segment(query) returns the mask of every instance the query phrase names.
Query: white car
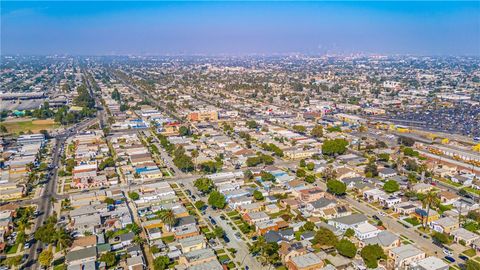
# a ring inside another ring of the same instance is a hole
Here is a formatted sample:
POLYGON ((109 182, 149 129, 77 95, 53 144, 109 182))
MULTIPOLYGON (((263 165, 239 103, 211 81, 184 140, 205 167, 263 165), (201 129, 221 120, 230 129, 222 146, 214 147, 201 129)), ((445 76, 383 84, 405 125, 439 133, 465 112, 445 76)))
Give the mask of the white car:
POLYGON ((385 216, 388 214, 384 213, 386 212, 380 211, 377 213, 381 216, 385 216))
POLYGON ((453 255, 452 251, 451 251, 447 249, 443 249, 443 253, 448 256, 453 256, 453 255))

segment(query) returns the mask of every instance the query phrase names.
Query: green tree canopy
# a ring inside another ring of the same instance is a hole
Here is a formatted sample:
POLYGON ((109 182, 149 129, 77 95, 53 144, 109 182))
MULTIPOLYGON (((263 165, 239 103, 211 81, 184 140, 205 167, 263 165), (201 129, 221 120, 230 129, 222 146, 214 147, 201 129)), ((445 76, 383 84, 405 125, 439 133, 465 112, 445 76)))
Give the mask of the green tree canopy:
POLYGON ((343 182, 336 180, 329 180, 327 183, 327 191, 333 194, 337 195, 341 195, 345 194, 346 190, 346 186, 343 182))
POLYGON ((214 192, 211 192, 209 197, 208 200, 208 204, 209 204, 214 207, 221 209, 223 209, 226 205, 226 201, 224 195, 217 191, 212 191, 214 192))
POLYGON ((357 250, 356 246, 352 242, 345 238, 344 238, 337 243, 335 247, 336 249, 339 253, 340 254, 346 257, 351 258, 355 257, 357 250))
POLYGON ((256 190, 253 192, 253 196, 256 200, 260 201, 264 199, 264 197, 262 193, 260 191, 256 190))
POLYGON ((399 184, 395 181, 393 180, 389 180, 385 182, 383 186, 384 191, 386 191, 388 193, 392 193, 398 191, 400 188, 399 184))
POLYGON ((213 181, 210 179, 206 177, 201 177, 194 181, 194 185, 200 192, 205 193, 210 193, 214 186, 213 185, 213 181))
POLYGON ((326 155, 330 155, 341 154, 345 153, 348 145, 348 142, 344 139, 335 139, 331 140, 326 140, 323 142, 322 149, 322 153, 326 155))
POLYGON ((364 261, 365 265, 369 268, 377 268, 378 266, 378 260, 381 259, 386 259, 387 257, 382 248, 377 244, 373 245, 368 245, 363 248, 360 253, 361 256, 364 261))
POLYGON ((326 228, 322 227, 316 232, 313 241, 314 244, 318 244, 321 246, 335 246, 338 242, 338 240, 334 233, 330 230, 326 228))
POLYGON ((323 137, 323 126, 319 125, 315 125, 313 129, 311 131, 311 136, 318 138, 323 137))

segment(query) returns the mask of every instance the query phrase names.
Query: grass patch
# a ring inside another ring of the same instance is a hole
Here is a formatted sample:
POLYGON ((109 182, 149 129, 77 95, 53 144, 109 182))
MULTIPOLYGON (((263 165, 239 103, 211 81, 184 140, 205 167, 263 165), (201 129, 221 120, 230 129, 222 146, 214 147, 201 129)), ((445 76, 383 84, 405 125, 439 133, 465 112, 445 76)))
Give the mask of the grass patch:
POLYGON ((420 221, 419 223, 418 219, 414 218, 405 218, 404 221, 409 223, 410 224, 414 226, 420 225, 420 221))
POLYGON ((218 256, 219 261, 222 263, 227 261, 230 260, 229 256, 225 254, 218 256))
POLYGON ((217 255, 220 255, 225 254, 225 250, 224 249, 220 249, 216 251, 217 255))
POLYGON ((469 257, 473 257, 476 256, 476 252, 475 249, 471 248, 471 249, 466 250, 463 252, 461 253, 469 257))
POLYGON ((29 130, 35 133, 37 133, 41 130, 50 130, 55 128, 59 126, 59 125, 55 123, 53 119, 38 120, 24 119, 19 119, 14 121, 2 122, 1 125, 2 125, 6 128, 9 133, 13 133, 28 132, 29 130))
POLYGON ((175 240, 175 236, 173 235, 169 235, 171 236, 162 237, 161 240, 166 244, 173 242, 175 240))
POLYGON ((12 246, 8 246, 6 249, 6 254, 15 254, 17 251, 19 244, 17 243, 12 246))
POLYGON ((238 216, 240 214, 236 211, 230 211, 232 212, 228 212, 227 215, 230 217, 238 216))

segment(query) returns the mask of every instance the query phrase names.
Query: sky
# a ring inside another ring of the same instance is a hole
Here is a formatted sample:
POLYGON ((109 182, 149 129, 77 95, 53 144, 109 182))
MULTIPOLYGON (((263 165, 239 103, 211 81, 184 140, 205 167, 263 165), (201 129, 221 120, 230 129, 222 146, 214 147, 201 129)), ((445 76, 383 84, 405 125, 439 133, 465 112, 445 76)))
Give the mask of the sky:
POLYGON ((7 1, 1 0, 0 51, 1 55, 14 54, 37 55, 68 54, 73 55, 151 55, 206 54, 210 55, 277 54, 301 53, 318 55, 363 53, 370 54, 455 55, 480 55, 480 1, 468 2, 405 2, 258 2, 208 1, 186 2, 170 2, 152 1, 144 2, 114 1, 99 2, 95 1, 56 1, 50 2, 28 1, 7 1))

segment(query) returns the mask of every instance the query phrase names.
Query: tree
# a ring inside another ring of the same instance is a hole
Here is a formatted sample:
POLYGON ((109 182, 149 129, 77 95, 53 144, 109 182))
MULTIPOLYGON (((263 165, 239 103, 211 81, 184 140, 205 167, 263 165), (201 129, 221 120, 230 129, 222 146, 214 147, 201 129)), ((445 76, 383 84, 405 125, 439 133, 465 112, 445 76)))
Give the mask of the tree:
POLYGON ((19 256, 14 256, 8 257, 5 259, 4 264, 8 266, 13 269, 15 267, 19 266, 21 264, 23 255, 17 255, 19 256))
POLYGON ((191 171, 194 169, 194 165, 192 160, 191 157, 183 153, 177 153, 174 158, 173 161, 176 167, 177 166, 180 170, 185 171, 191 171))
POLYGON ((198 178, 198 179, 194 181, 194 185, 200 192, 209 194, 213 188, 213 181, 210 179, 206 177, 201 177, 203 178, 198 178))
POLYGON ((429 191, 426 195, 423 201, 423 204, 426 205, 427 209, 425 221, 424 223, 422 219, 422 223, 424 228, 425 228, 428 222, 428 219, 431 206, 434 205, 438 204, 439 200, 435 191, 429 191))
POLYGON ((297 177, 305 177, 306 173, 305 170, 301 169, 297 169, 296 174, 297 177))
POLYGON ((373 245, 368 245, 363 248, 360 253, 361 256, 364 261, 365 265, 369 268, 377 268, 378 266, 378 260, 381 259, 386 259, 387 257, 382 248, 377 244, 373 245))
POLYGON ((262 180, 262 181, 266 181, 275 182, 276 179, 274 175, 270 173, 265 171, 261 171, 260 175, 262 180))
POLYGON ((448 234, 445 233, 435 232, 431 238, 438 242, 444 244, 449 244, 450 242, 450 240, 448 234))
POLYGON ((55 242, 57 246, 60 250, 64 250, 66 253, 67 248, 71 246, 73 242, 73 240, 70 234, 63 228, 57 228, 59 229, 55 230, 53 237, 53 241, 55 242))
POLYGON ((393 180, 389 180, 385 182, 383 186, 383 190, 387 192, 388 193, 392 193, 398 191, 400 188, 399 184, 395 181, 393 180))
POLYGON ((99 260, 103 262, 105 262, 106 266, 110 267, 115 265, 117 261, 116 257, 114 252, 110 252, 110 251, 101 255, 99 260))
POLYGON ((111 205, 115 204, 115 200, 109 197, 107 197, 106 199, 105 197, 104 203, 106 203, 110 205, 111 205))
POLYGON ((208 204, 209 204, 214 207, 221 209, 223 209, 226 205, 226 201, 224 195, 217 191, 212 191, 214 192, 211 192, 209 197, 208 200, 208 204))
POLYGON ((132 192, 128 192, 128 195, 130 199, 134 200, 134 201, 139 199, 140 197, 138 193, 133 191, 132 192))
POLYGON ((382 153, 378 155, 379 160, 381 161, 388 162, 390 159, 390 155, 387 153, 382 153))
POLYGON ((3 125, 0 125, 0 133, 2 133, 3 134, 8 132, 7 128, 3 125))
POLYGON ((356 246, 352 242, 345 238, 341 240, 334 246, 339 253, 340 254, 346 257, 351 258, 355 257, 357 250, 356 246))
POLYGON ((306 182, 311 184, 315 182, 315 180, 316 180, 314 175, 306 175, 304 179, 306 182))
POLYGON ((180 136, 187 136, 191 135, 191 132, 189 128, 185 126, 181 126, 179 129, 179 132, 180 136))
POLYGON ((194 204, 197 209, 202 210, 205 206, 206 205, 204 201, 200 200, 197 200, 194 204))
POLYGON ((253 178, 253 174, 251 170, 247 170, 245 171, 244 172, 244 179, 249 180, 253 178))
POLYGON ((349 228, 345 231, 344 236, 349 238, 350 237, 354 236, 355 235, 355 231, 353 229, 349 228))
POLYGON ((374 177, 378 175, 378 172, 377 165, 374 160, 370 160, 368 164, 365 167, 364 171, 368 178, 369 177, 374 177))
POLYGON ((264 197, 262 193, 260 191, 256 190, 253 193, 253 197, 258 201, 260 201, 264 199, 264 197))
POLYGON ((304 167, 306 166, 306 162, 305 159, 301 159, 299 162, 299 166, 303 168, 304 167))
POLYGON ((312 162, 310 162, 306 164, 306 168, 310 171, 311 171, 315 168, 315 164, 312 162))
POLYGON ((164 270, 168 268, 168 264, 170 263, 170 259, 166 256, 160 256, 154 259, 154 270, 164 270))
POLYGON ((338 243, 338 239, 337 238, 333 232, 327 228, 321 227, 316 233, 314 239, 313 238, 313 243, 322 246, 334 246, 338 243))
POLYGON ((177 220, 174 213, 172 209, 167 209, 169 210, 164 210, 160 211, 159 217, 161 218, 164 223, 170 226, 170 227, 176 224, 177 220))
POLYGON ((313 222, 309 221, 307 221, 303 226, 303 230, 306 231, 313 231, 315 228, 315 224, 313 222))
POLYGON ((293 128, 293 130, 299 133, 304 134, 306 131, 306 127, 301 125, 294 125, 293 128))
POLYGON ((214 233, 217 238, 221 238, 225 235, 225 231, 220 227, 219 226, 215 226, 214 231, 214 233))
POLYGON ((325 140, 323 143, 322 148, 322 152, 323 154, 333 156, 331 155, 341 154, 345 153, 348 145, 348 142, 344 139, 334 139, 332 140, 325 140))
POLYGON ((323 136, 323 126, 319 125, 315 125, 313 129, 311 131, 311 136, 315 137, 316 138, 324 137, 323 136))
POLYGON ((401 136, 398 138, 398 142, 403 145, 406 146, 410 147, 414 145, 415 141, 416 140, 406 137, 401 136))
POLYGON ((40 254, 38 258, 39 263, 43 266, 50 266, 53 259, 53 254, 51 250, 47 249, 44 249, 40 254))
POLYGON ((102 161, 98 166, 100 170, 103 170, 107 167, 113 167, 115 166, 115 162, 113 158, 112 157, 108 157, 108 158, 102 161))
POLYGON ((259 127, 258 123, 257 122, 253 120, 250 120, 246 122, 246 126, 250 129, 255 129, 259 127))
POLYGON ((346 190, 346 186, 343 182, 336 180, 331 180, 327 182, 327 191, 333 194, 337 195, 341 195, 345 194, 346 190))

